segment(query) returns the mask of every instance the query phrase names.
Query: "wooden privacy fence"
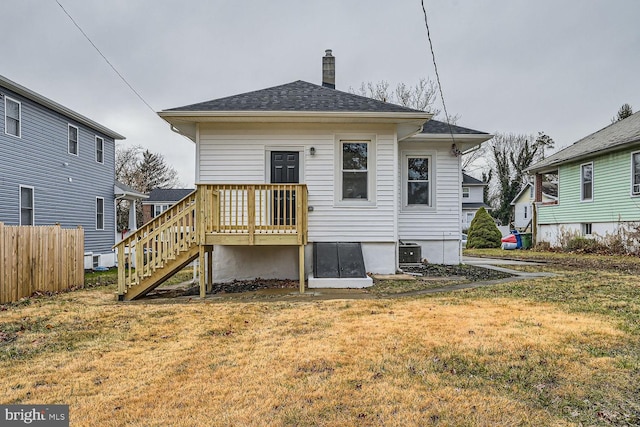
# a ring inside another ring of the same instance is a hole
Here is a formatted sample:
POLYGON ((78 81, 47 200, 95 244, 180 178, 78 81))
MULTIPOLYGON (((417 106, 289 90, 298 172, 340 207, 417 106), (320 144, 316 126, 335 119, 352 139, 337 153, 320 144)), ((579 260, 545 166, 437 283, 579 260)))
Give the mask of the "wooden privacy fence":
POLYGON ((84 285, 84 230, 79 227, 75 229, 63 229, 59 226, 6 226, 0 222, 0 303, 12 302, 31 295, 38 291, 49 291, 54 292, 66 290, 72 287, 84 285))

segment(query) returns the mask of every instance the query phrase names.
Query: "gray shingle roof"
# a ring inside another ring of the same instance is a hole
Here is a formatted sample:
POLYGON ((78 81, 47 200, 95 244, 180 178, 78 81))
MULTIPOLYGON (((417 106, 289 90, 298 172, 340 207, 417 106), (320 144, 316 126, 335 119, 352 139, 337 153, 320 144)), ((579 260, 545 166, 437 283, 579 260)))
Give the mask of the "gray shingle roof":
POLYGON ((416 110, 329 88, 298 80, 294 82, 269 88, 170 109, 164 111, 296 111, 319 112, 380 112, 387 113, 391 112, 424 113, 423 111, 416 110))
POLYGON ((488 184, 481 181, 464 173, 462 174, 463 178, 463 184, 470 185, 488 185, 488 184))
POLYGON ((462 208, 465 209, 478 209, 482 207, 486 209, 491 209, 491 207, 482 202, 471 202, 467 203, 462 203, 462 208))
POLYGON ((475 134, 488 135, 488 133, 454 125, 451 125, 451 131, 450 131, 448 123, 432 119, 427 122, 423 125, 423 129, 421 133, 426 134, 448 134, 451 132, 455 134, 475 134))
POLYGON ((157 188, 152 190, 149 194, 149 198, 144 203, 153 202, 169 202, 174 203, 182 199, 195 190, 193 189, 165 189, 157 188))
POLYGON ((560 164, 597 154, 597 153, 619 148, 624 148, 624 146, 636 143, 640 143, 640 111, 623 120, 614 123, 600 130, 585 137, 530 167, 528 170, 533 171, 548 169, 560 164))

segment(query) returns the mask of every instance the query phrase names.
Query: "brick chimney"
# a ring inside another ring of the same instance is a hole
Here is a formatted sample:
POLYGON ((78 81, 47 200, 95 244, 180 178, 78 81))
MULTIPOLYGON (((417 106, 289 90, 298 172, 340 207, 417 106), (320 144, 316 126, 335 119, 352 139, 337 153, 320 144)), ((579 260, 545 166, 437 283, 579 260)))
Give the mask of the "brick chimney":
POLYGON ((323 58, 322 64, 322 86, 328 88, 335 89, 335 58, 332 54, 332 49, 327 49, 323 58))

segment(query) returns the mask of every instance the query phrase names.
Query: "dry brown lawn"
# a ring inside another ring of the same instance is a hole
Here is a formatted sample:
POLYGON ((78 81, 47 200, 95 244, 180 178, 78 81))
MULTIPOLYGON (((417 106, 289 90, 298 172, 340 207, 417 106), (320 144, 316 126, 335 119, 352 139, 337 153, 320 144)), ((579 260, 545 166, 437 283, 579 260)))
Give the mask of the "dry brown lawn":
POLYGON ((640 419, 638 333, 633 323, 638 320, 637 284, 634 277, 612 273, 601 280, 623 290, 629 298, 613 295, 600 305, 544 298, 560 286, 578 289, 598 285, 592 276, 569 275, 429 297, 373 300, 217 302, 193 300, 124 304, 115 302, 111 288, 99 288, 58 295, 8 307, 0 313, 0 388, 3 392, 0 403, 69 404, 72 426, 268 426, 422 425, 463 426, 632 425, 640 419))

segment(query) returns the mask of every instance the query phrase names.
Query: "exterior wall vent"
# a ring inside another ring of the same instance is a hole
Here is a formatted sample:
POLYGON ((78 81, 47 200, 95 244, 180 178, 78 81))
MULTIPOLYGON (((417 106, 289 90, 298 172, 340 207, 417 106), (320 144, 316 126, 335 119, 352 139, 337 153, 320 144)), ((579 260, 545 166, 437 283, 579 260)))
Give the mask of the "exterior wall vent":
POLYGON ((400 264, 419 264, 422 258, 421 255, 421 246, 416 243, 409 243, 401 242, 399 249, 399 260, 400 264))

